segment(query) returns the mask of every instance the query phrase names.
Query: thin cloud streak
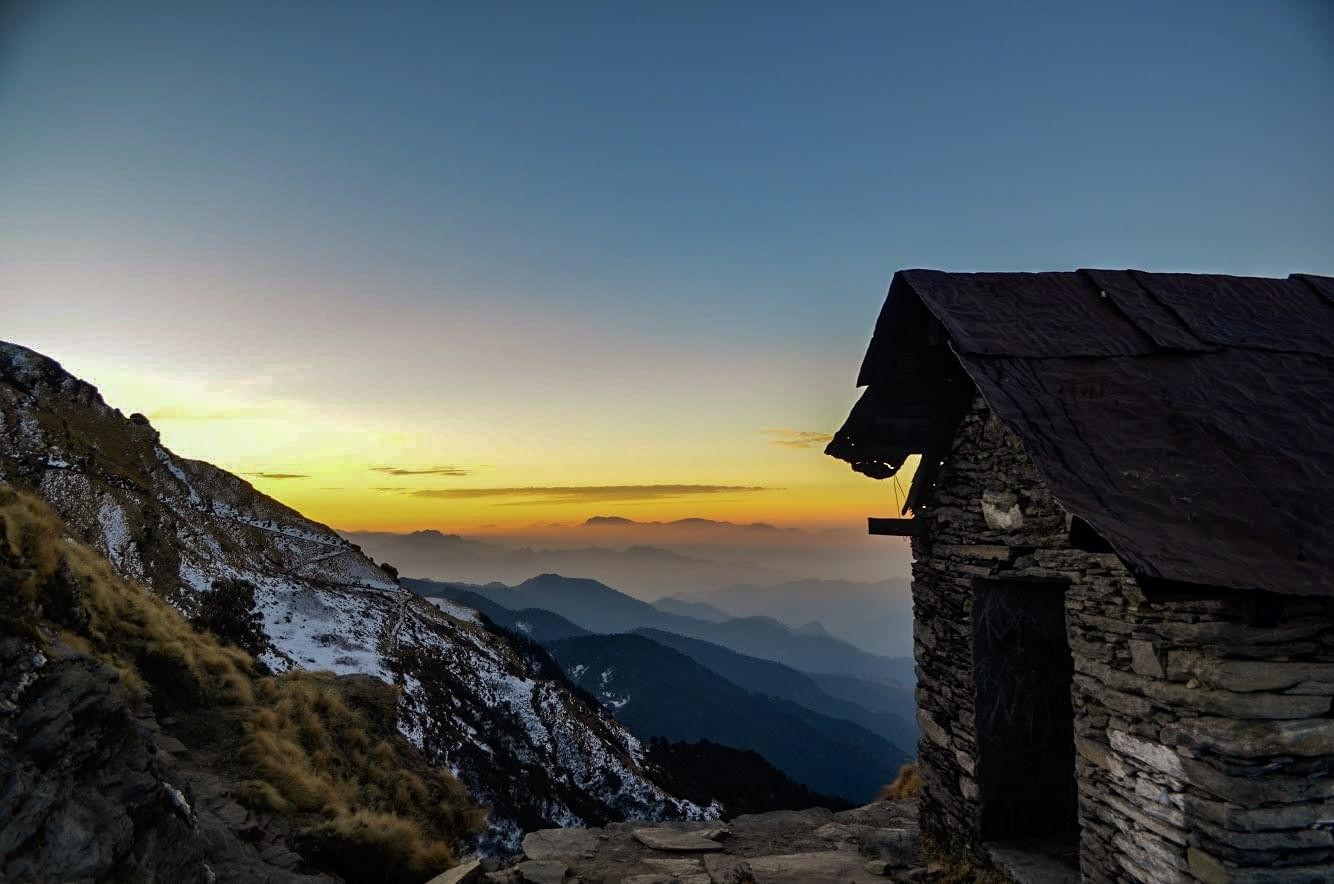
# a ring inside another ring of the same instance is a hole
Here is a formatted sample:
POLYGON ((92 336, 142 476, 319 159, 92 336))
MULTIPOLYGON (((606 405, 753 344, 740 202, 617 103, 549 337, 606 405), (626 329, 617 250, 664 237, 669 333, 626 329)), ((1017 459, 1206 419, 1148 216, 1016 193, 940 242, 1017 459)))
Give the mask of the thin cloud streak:
POLYGON ((782 447, 805 449, 824 445, 832 439, 832 434, 826 432, 812 431, 804 431, 789 429, 767 429, 762 431, 764 435, 769 436, 770 444, 782 447))
POLYGON ((451 499, 515 498, 499 505, 518 505, 526 503, 579 503, 665 500, 689 496, 772 491, 777 489, 761 486, 692 485, 675 485, 562 486, 542 486, 458 489, 421 489, 402 492, 415 497, 451 499))
POLYGON ((276 472, 249 472, 244 475, 273 480, 279 480, 302 479, 310 478, 309 474, 303 474, 276 472))
POLYGON ((387 466, 373 466, 371 470, 385 475, 398 477, 405 476, 466 476, 471 474, 471 470, 454 466, 440 466, 419 468, 387 466))

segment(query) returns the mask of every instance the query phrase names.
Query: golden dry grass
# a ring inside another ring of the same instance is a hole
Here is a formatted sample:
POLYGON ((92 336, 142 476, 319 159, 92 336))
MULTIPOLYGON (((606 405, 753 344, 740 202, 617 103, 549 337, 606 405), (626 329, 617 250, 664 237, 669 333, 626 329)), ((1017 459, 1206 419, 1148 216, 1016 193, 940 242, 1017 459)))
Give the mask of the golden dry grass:
POLYGON ((170 707, 179 717, 199 708, 232 710, 242 723, 242 743, 233 764, 241 798, 257 809, 291 818, 304 851, 337 867, 347 878, 355 868, 378 880, 420 880, 455 864, 453 844, 480 829, 483 817, 460 783, 448 772, 431 767, 394 728, 395 689, 372 679, 337 679, 331 674, 296 671, 275 677, 262 675, 249 655, 194 629, 163 599, 120 578, 102 557, 68 535, 60 518, 35 496, 0 485, 0 591, 10 596, 0 604, 0 621, 12 631, 43 641, 43 628, 56 630, 64 642, 113 666, 139 698, 170 707))
POLYGON ((915 761, 901 766, 895 780, 883 787, 876 797, 876 801, 897 800, 902 800, 916 797, 922 783, 919 770, 915 761))

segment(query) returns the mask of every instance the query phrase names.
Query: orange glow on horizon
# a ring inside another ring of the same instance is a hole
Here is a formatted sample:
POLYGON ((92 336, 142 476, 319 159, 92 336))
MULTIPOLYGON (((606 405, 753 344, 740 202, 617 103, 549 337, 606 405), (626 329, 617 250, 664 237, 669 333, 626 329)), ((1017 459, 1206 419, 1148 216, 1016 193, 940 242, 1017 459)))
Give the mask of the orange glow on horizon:
POLYGON ((912 470, 895 480, 873 481, 822 453, 829 432, 842 420, 857 392, 843 383, 822 402, 822 415, 811 419, 791 415, 791 394, 781 386, 750 388, 742 399, 730 391, 702 391, 694 375, 665 384, 650 397, 620 377, 571 378, 574 394, 509 386, 483 395, 462 381, 453 387, 416 383, 417 364, 376 363, 381 393, 330 378, 327 361, 305 365, 294 350, 289 365, 260 360, 188 360, 173 348, 162 371, 124 352, 102 351, 76 336, 48 348, 43 341, 21 341, 62 361, 69 372, 95 384, 112 407, 147 415, 171 451, 233 471, 268 495, 334 528, 385 531, 487 532, 552 524, 577 525, 592 516, 620 516, 639 521, 703 519, 854 532, 866 532, 866 516, 896 516, 912 470))

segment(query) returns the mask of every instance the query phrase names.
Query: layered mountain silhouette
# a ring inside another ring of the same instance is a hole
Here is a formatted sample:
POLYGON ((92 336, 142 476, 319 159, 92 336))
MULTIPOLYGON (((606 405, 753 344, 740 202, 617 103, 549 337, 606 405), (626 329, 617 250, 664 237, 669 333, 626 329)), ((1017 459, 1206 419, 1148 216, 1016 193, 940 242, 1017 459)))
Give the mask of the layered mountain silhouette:
POLYGON ((845 580, 803 579, 774 584, 749 582, 713 589, 693 589, 675 593, 654 602, 660 609, 687 614, 691 605, 707 605, 707 610, 718 611, 728 616, 769 616, 795 628, 811 631, 822 630, 872 652, 893 656, 910 656, 912 647, 912 615, 909 582, 906 578, 897 577, 871 583, 845 580))
POLYGON ((826 635, 799 634, 775 619, 766 617, 733 618, 719 622, 670 613, 589 578, 573 578, 544 573, 512 587, 497 583, 474 585, 405 578, 404 585, 424 595, 453 596, 460 592, 472 592, 511 610, 538 608, 551 611, 590 631, 601 633, 629 632, 641 628, 651 628, 711 642, 747 655, 775 661, 805 672, 833 673, 895 681, 912 674, 911 661, 870 654, 843 640, 826 635))
POLYGON ((715 561, 641 543, 622 548, 594 545, 573 549, 515 548, 431 530, 403 534, 346 530, 343 534, 377 560, 392 562, 404 574, 451 581, 485 583, 494 581, 517 583, 543 572, 571 573, 589 576, 628 588, 649 599, 687 587, 722 586, 742 581, 784 580, 785 573, 752 563, 715 561))
POLYGON ((918 730, 915 720, 915 700, 911 689, 849 676, 810 675, 779 663, 740 654, 716 644, 655 629, 639 629, 634 632, 681 653, 740 687, 757 694, 785 700, 830 717, 849 721, 879 735, 897 747, 910 750, 916 745, 918 730), (864 685, 858 701, 842 695, 853 690, 844 686, 848 683, 864 685), (837 693, 821 685, 828 678, 841 689, 837 693))
POLYGON ((570 678, 605 704, 641 738, 660 737, 675 741, 707 740, 727 746, 752 749, 796 781, 815 790, 860 803, 868 802, 904 761, 904 755, 881 736, 848 721, 825 716, 793 702, 745 690, 679 652, 641 634, 590 635, 553 641, 547 646, 570 678))
MULTIPOLYGON (((862 800, 876 787, 868 784, 903 759, 901 747, 916 745, 913 692, 889 678, 904 673, 903 661, 888 659, 877 664, 879 675, 826 674, 842 689, 862 683, 867 702, 859 703, 828 693, 817 683, 820 678, 774 660, 744 654, 715 642, 680 634, 688 629, 757 644, 756 633, 771 639, 761 649, 773 654, 778 636, 811 654, 802 644, 814 640, 819 650, 845 644, 821 634, 807 635, 771 620, 748 618, 732 633, 738 621, 715 622, 669 614, 593 580, 543 575, 512 588, 499 583, 477 586, 408 579, 403 584, 426 595, 474 607, 496 622, 539 641, 551 651, 570 679, 599 699, 640 736, 673 740, 705 739, 725 746, 754 750, 794 780, 813 789, 853 801, 862 800), (711 710, 744 709, 744 714, 719 717, 711 710), (591 666, 601 666, 591 682, 591 666), (805 743, 804 754, 793 747, 805 743)), ((871 656, 851 648, 836 664, 871 656)))

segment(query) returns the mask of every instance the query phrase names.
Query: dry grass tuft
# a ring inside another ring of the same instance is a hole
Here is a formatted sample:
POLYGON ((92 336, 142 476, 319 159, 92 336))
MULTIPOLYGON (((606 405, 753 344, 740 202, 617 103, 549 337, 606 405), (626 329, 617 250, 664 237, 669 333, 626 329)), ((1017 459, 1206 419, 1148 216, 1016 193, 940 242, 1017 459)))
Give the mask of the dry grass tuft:
POLYGON ((461 835, 478 830, 483 819, 455 777, 432 767, 391 727, 382 726, 397 704, 396 689, 370 678, 338 679, 327 673, 292 672, 259 682, 257 710, 246 720, 242 758, 258 777, 248 796, 258 807, 320 814, 323 820, 305 832, 307 848, 326 857, 341 870, 364 861, 376 863, 375 877, 383 877, 386 863, 418 875, 454 864, 450 845, 461 835))
POLYGON ((32 638, 40 636, 36 625, 43 620, 55 625, 77 647, 98 656, 118 670, 132 688, 147 697, 150 685, 181 703, 252 704, 254 664, 252 657, 198 634, 160 597, 125 583, 99 554, 69 537, 59 517, 38 498, 0 486, 0 530, 4 531, 0 569, 19 576, 16 603, 3 606, 11 622, 32 638))
POLYGON ((876 801, 897 800, 902 800, 916 797, 922 784, 920 773, 916 762, 911 762, 901 767, 894 781, 883 787, 876 797, 876 801))
POLYGON ((396 689, 369 677, 336 678, 331 674, 296 671, 275 677, 263 675, 251 656, 194 629, 163 599, 120 578, 103 558, 69 536, 60 518, 35 496, 0 485, 0 588, 10 596, 0 604, 0 626, 40 642, 46 641, 42 627, 55 628, 64 642, 115 667, 140 699, 187 717, 193 709, 215 712, 222 708, 241 721, 242 745, 232 763, 240 797, 256 809, 290 818, 304 855, 352 877, 351 869, 363 869, 367 879, 416 882, 454 864, 453 844, 479 830, 484 817, 452 774, 432 767, 395 729, 396 689))
POLYGON ((948 844, 943 844, 927 838, 922 839, 922 853, 936 869, 932 884, 1013 884, 1012 879, 992 866, 987 860, 979 858, 974 851, 961 840, 948 844))

